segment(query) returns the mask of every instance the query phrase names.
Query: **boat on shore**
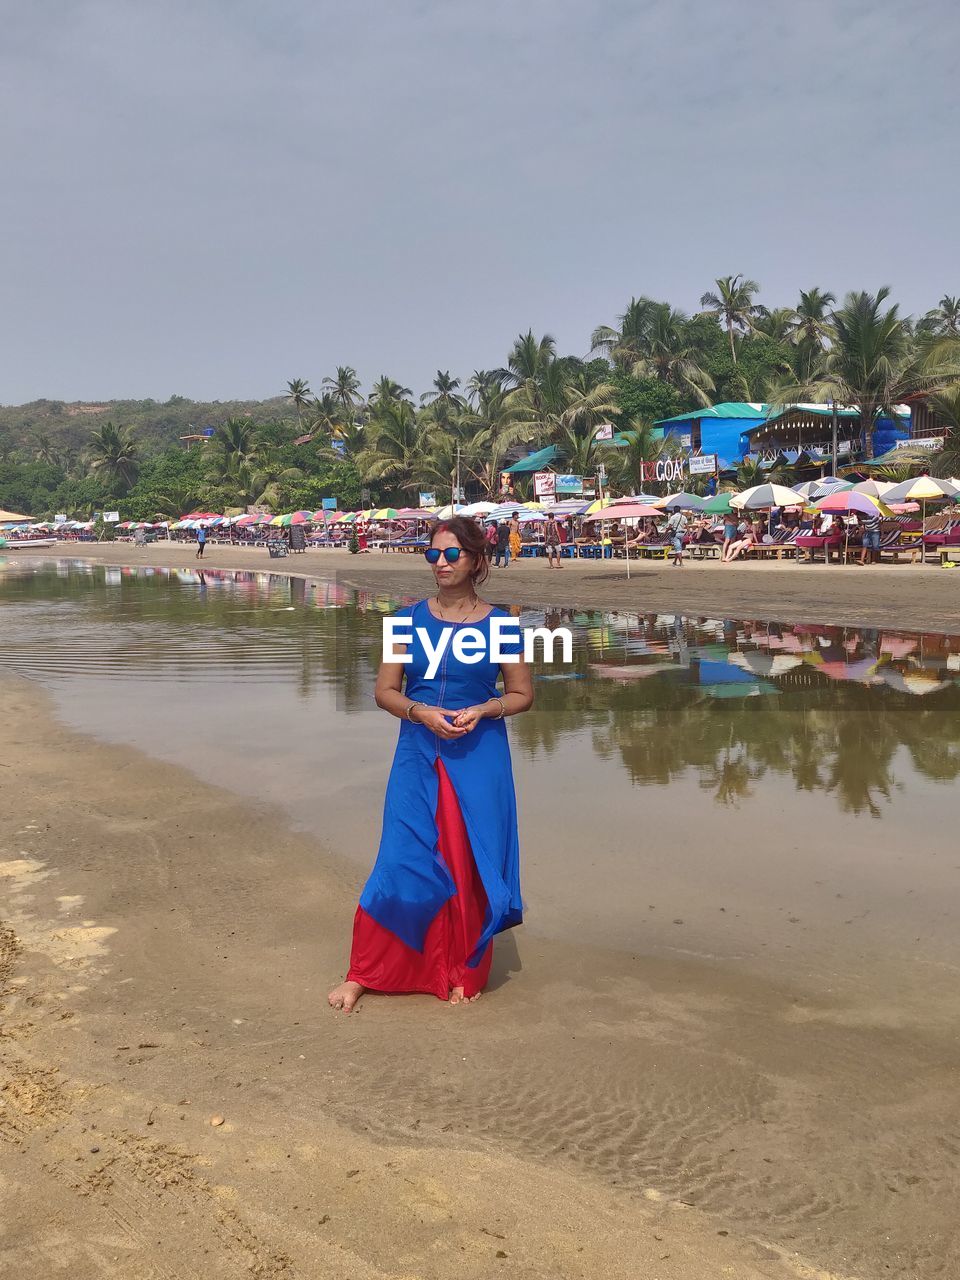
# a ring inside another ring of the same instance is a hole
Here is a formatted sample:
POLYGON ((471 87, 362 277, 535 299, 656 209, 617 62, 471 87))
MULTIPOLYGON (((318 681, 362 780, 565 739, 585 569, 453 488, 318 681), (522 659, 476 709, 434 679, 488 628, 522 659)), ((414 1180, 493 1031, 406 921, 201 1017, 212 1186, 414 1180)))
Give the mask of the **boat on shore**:
POLYGON ((0 535, 0 550, 7 552, 15 550, 21 550, 48 549, 57 545, 57 539, 52 537, 48 538, 18 539, 6 539, 0 535))

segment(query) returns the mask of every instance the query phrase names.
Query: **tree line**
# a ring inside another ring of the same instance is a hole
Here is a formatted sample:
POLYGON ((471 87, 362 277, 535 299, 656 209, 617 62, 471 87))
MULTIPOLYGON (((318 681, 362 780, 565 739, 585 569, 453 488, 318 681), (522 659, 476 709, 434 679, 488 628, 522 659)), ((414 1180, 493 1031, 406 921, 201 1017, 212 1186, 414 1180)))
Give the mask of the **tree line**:
MULTIPOLYGON (((355 368, 342 365, 312 389, 307 378, 293 378, 268 413, 229 413, 214 425, 210 441, 192 448, 157 446, 129 423, 106 421, 91 431, 84 447, 68 452, 37 430, 18 443, 0 433, 0 506, 46 515, 58 510, 78 515, 113 505, 130 518, 174 516, 195 507, 223 510, 257 504, 276 510, 318 507, 322 498, 336 496, 343 506, 417 503, 416 492, 427 489, 449 500, 457 475, 469 497, 496 495, 502 470, 519 453, 553 444, 563 469, 586 476, 602 461, 614 489, 635 491, 641 459, 651 460, 675 447, 654 430, 653 421, 721 401, 833 401, 860 408, 864 425, 901 403, 923 401, 934 411, 947 437, 944 449, 930 460, 934 472, 956 475, 960 416, 960 298, 948 295, 918 320, 901 314, 888 289, 850 292, 841 300, 820 287, 801 292, 795 306, 770 309, 758 302, 758 282, 740 275, 718 278, 693 315, 646 296, 631 298, 616 322, 595 327, 586 356, 560 354, 554 337, 526 332, 516 338, 502 368, 476 369, 465 379, 440 370, 422 396, 384 374, 365 394, 355 368), (598 426, 610 422, 617 429, 622 447, 612 448, 595 438, 598 426)), ((754 478, 747 462, 738 478, 744 484, 754 478)), ((870 456, 870 431, 862 431, 863 449, 870 456)))

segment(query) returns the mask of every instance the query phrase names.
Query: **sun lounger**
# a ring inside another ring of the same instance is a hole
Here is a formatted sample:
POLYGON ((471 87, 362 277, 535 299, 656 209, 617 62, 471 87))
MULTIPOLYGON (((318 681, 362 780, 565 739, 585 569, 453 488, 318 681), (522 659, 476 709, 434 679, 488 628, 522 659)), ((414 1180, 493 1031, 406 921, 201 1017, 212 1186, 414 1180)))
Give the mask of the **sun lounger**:
POLYGON ((795 556, 798 552, 797 542, 798 530, 794 529, 781 529, 775 534, 772 542, 762 543, 757 543, 746 549, 747 555, 754 555, 761 559, 771 557, 780 560, 787 556, 795 556))

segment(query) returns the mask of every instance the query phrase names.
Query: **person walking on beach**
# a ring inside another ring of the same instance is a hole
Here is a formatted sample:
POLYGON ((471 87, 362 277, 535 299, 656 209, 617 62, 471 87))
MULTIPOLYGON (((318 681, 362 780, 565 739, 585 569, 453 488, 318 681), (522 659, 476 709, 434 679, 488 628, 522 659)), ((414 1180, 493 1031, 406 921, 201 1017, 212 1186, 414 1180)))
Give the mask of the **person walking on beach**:
POLYGON ((666 529, 667 537, 673 547, 672 563, 676 566, 683 566, 683 555, 684 537, 688 523, 687 516, 681 509, 673 513, 667 523, 666 529))
POLYGON ((484 547, 485 553, 488 563, 492 562, 493 555, 497 545, 498 539, 498 521, 492 520, 487 527, 484 536, 485 545, 484 547))
POLYGON ((496 552, 494 562, 494 567, 500 567, 503 560, 503 567, 509 567, 510 557, 510 524, 506 521, 500 521, 497 528, 496 552))
MULTIPOLYGON (((456 1005, 480 996, 489 977, 493 936, 522 922, 516 800, 505 718, 527 711, 534 701, 530 670, 522 660, 500 663, 489 647, 492 619, 510 619, 509 613, 480 599, 476 589, 489 574, 483 536, 471 519, 457 515, 436 525, 425 555, 433 570, 437 593, 394 615, 410 622, 409 662, 383 660, 376 682, 376 705, 402 722, 388 782, 378 856, 355 911, 351 954, 346 980, 329 991, 328 1004, 349 1014, 365 991, 428 993, 456 1005), (465 662, 456 654, 461 627, 469 627, 463 641, 481 645, 481 661, 465 662), (429 655, 438 653, 446 635, 439 671, 431 673, 429 655), (503 691, 497 692, 497 679, 502 673, 503 691)), ((519 656, 519 631, 511 650, 519 656)), ((505 627, 504 650, 512 646, 505 627)))
POLYGON ((519 560, 522 542, 520 530, 519 511, 513 511, 509 525, 509 547, 510 553, 514 560, 519 560))
POLYGON ((561 537, 560 528, 557 522, 555 514, 551 512, 548 516, 545 529, 544 540, 549 567, 561 568, 561 537))
POLYGON ((197 529, 196 537, 197 545, 196 558, 201 559, 203 558, 205 548, 207 540, 207 533, 205 527, 201 526, 197 529))

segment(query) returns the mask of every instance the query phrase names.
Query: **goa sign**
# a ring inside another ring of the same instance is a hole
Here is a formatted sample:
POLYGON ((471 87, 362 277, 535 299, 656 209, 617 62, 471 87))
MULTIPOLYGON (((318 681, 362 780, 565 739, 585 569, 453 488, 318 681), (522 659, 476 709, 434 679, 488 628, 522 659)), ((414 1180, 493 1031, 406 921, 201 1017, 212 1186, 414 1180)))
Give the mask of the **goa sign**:
POLYGON ((681 482, 684 476, 685 460, 681 458, 668 458, 654 462, 640 461, 640 479, 644 482, 656 481, 665 482, 681 482))

